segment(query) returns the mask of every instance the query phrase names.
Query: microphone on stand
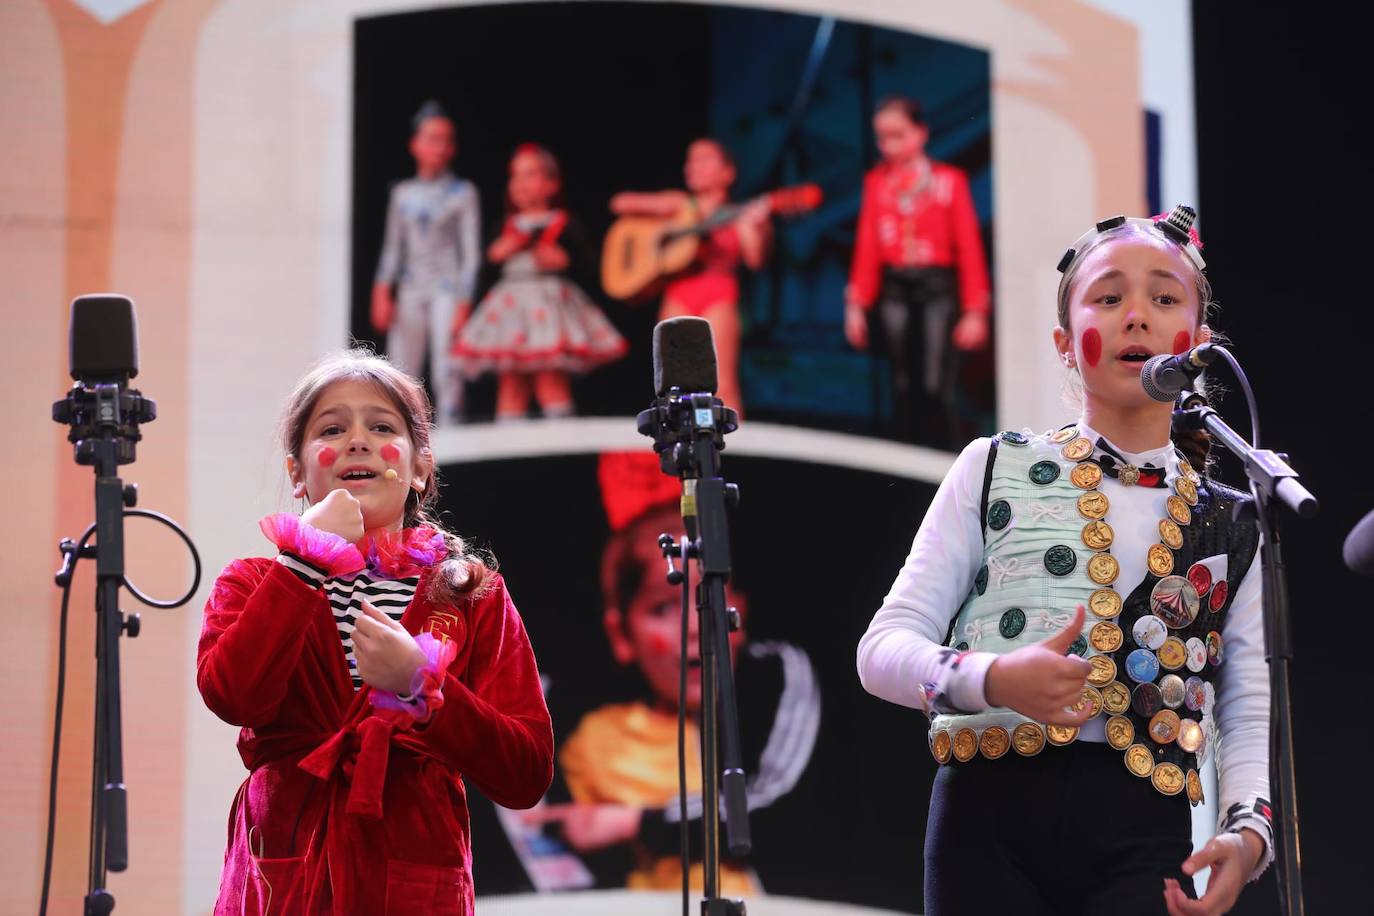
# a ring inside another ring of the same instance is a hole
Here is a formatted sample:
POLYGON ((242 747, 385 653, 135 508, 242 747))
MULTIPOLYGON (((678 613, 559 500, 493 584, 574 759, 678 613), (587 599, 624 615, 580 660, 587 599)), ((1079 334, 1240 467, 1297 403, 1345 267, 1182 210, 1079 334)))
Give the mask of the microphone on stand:
POLYGON ((708 321, 698 317, 682 316, 662 321, 655 325, 653 332, 652 352, 654 391, 660 399, 675 387, 685 394, 704 393, 714 394, 717 389, 717 365, 712 332, 708 321))
POLYGON ((1159 354, 1150 358, 1143 364, 1141 372, 1141 384, 1146 393, 1155 400, 1168 403, 1173 402, 1181 391, 1191 388, 1193 380, 1217 357, 1217 345, 1209 342, 1177 355, 1159 354))
POLYGON ((1343 549, 1343 558, 1347 567, 1356 574, 1367 576, 1374 576, 1374 511, 1371 511, 1351 530, 1344 542, 1343 549))

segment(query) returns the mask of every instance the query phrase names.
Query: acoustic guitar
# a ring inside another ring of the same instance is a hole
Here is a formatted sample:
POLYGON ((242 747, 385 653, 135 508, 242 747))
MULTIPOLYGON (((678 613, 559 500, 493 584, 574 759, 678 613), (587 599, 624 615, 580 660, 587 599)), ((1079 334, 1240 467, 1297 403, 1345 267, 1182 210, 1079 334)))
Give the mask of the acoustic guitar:
MULTIPOLYGON (((708 233, 735 220, 752 201, 721 206, 708 217, 702 220, 690 205, 685 205, 676 216, 666 218, 633 215, 620 217, 610 228, 604 241, 602 261, 602 285, 607 294, 615 299, 630 300, 646 298, 655 292, 661 281, 687 268, 696 256, 700 239, 708 233)), ((771 192, 754 199, 766 202, 771 215, 790 216, 805 213, 817 207, 822 199, 822 192, 816 184, 804 184, 771 192)))

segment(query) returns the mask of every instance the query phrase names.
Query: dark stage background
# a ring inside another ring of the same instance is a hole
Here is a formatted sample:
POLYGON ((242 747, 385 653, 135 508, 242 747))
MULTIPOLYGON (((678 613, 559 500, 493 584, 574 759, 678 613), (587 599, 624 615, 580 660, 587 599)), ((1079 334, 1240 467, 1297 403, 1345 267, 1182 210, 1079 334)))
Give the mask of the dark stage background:
MULTIPOLYGON (((1194 2, 1193 11, 1202 226, 1209 269, 1236 352, 1253 377, 1267 447, 1292 452, 1292 463, 1322 503, 1320 516, 1308 523, 1286 517, 1283 531, 1295 636, 1294 721, 1305 896, 1309 914, 1369 912, 1374 891, 1362 865, 1371 841, 1362 820, 1370 746, 1364 706, 1369 665, 1364 646, 1374 581, 1354 577, 1340 562, 1343 537, 1374 504, 1374 481, 1367 469, 1370 448, 1369 314, 1363 207, 1367 183, 1362 140, 1364 116, 1352 90, 1369 82, 1346 10, 1333 4, 1267 6, 1194 2)), ((1243 895, 1233 914, 1278 913, 1273 869, 1243 895)), ((1236 393, 1225 399, 1224 414, 1243 430, 1243 398, 1236 393)))

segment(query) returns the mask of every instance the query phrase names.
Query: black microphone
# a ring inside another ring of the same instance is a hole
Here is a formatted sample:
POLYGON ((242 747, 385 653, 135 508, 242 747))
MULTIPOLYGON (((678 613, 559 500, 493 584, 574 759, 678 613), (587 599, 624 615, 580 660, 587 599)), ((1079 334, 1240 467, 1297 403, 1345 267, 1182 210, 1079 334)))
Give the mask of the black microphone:
POLYGON ((66 398, 53 404, 52 415, 55 422, 70 426, 68 440, 74 445, 77 464, 94 466, 104 459, 101 443, 108 440, 113 443, 111 475, 115 474, 115 466, 135 461, 137 443, 141 438, 139 425, 156 419, 156 403, 128 385, 139 372, 136 312, 131 298, 116 294, 81 295, 72 301, 69 337, 69 372, 75 383, 66 398))
POLYGON ((104 383, 124 385, 139 373, 137 323, 133 302, 127 297, 115 294, 82 295, 72 300, 69 345, 69 363, 71 378, 90 385, 104 383))
POLYGON ((684 394, 701 393, 715 393, 717 389, 717 365, 712 332, 708 321, 700 317, 682 316, 661 321, 654 327, 652 344, 653 378, 656 396, 663 397, 674 387, 684 394))
POLYGON ((1343 549, 1343 558, 1347 567, 1356 574, 1367 576, 1374 576, 1374 511, 1370 511, 1350 532, 1344 542, 1343 549))
POLYGON ((1152 399, 1172 404, 1180 392, 1193 387, 1192 382, 1217 356, 1217 346, 1209 341, 1179 355, 1158 354, 1146 360, 1141 369, 1141 383, 1144 390, 1152 399))

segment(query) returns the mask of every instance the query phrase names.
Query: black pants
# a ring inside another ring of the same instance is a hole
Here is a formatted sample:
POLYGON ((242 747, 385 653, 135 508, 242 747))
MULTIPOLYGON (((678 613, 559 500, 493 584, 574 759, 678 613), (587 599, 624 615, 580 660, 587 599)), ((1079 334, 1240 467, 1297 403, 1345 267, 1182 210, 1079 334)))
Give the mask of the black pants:
POLYGON ((941 766, 934 783, 925 845, 925 915, 930 916, 1014 912, 1022 916, 1165 915, 1163 878, 1176 878, 1190 898, 1195 896, 1192 880, 1179 870, 1192 851, 1190 806, 1185 798, 1165 796, 1126 770, 1121 753, 1103 744, 1084 742, 1062 747, 1046 747, 1037 757, 1023 758, 1012 753, 999 760, 975 759, 941 766))
POLYGON ((953 439, 952 417, 954 352, 949 338, 959 310, 957 272, 949 268, 888 268, 884 270, 882 292, 874 310, 873 322, 884 354, 890 360, 893 419, 891 435, 901 440, 946 448, 953 439))

